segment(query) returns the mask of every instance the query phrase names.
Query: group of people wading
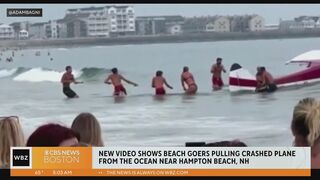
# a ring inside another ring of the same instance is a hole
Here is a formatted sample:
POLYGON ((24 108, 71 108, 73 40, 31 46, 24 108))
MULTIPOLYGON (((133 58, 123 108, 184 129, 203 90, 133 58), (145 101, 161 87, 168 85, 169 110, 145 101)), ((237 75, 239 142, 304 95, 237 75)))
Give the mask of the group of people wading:
MULTIPOLYGON (((113 95, 118 96, 127 95, 127 92, 125 88, 122 83, 122 80, 129 84, 135 86, 139 85, 127 79, 119 73, 117 68, 111 68, 111 74, 105 79, 104 83, 109 84, 114 86, 114 91, 113 95)), ((267 72, 264 67, 258 67, 258 71, 256 76, 258 84, 256 91, 258 92, 262 92, 266 91, 270 92, 275 90, 277 86, 273 83, 273 79, 270 73, 267 72)), ((186 94, 191 95, 196 94, 198 87, 196 83, 192 73, 189 71, 189 67, 185 66, 181 74, 181 83, 182 87, 186 94)), ((217 90, 221 89, 224 85, 222 78, 222 72, 227 73, 222 63, 222 58, 217 58, 216 63, 212 65, 211 69, 212 77, 212 84, 213 90, 217 90)), ((67 97, 71 98, 80 97, 70 88, 70 84, 73 83, 78 84, 83 82, 76 81, 72 73, 72 67, 67 65, 66 70, 61 79, 61 83, 63 84, 63 92, 67 97)), ((163 76, 163 72, 160 70, 158 70, 152 80, 151 87, 155 89, 155 95, 165 95, 166 91, 164 85, 170 89, 174 88, 168 84, 166 80, 163 76)))

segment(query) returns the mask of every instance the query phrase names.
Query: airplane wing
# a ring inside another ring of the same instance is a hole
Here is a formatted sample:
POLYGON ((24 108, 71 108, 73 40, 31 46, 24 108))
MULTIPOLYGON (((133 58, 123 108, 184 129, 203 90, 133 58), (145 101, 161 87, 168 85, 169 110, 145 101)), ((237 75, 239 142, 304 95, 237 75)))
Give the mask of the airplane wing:
POLYGON ((286 64, 293 63, 320 63, 320 50, 313 50, 306 52, 299 55, 286 62, 286 64))

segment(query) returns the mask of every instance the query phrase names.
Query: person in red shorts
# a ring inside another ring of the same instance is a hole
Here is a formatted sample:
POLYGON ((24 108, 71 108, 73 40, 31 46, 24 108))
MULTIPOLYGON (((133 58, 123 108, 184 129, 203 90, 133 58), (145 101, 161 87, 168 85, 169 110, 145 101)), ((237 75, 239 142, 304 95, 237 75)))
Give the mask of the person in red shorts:
POLYGON ((112 74, 108 76, 104 82, 107 84, 113 84, 114 88, 114 94, 115 96, 119 96, 123 94, 126 95, 127 95, 126 89, 124 87, 121 82, 121 80, 125 80, 124 81, 135 86, 137 86, 139 85, 126 79, 122 76, 123 75, 118 74, 118 69, 116 68, 114 68, 110 71, 112 71, 112 74), (111 79, 111 83, 110 81, 111 79))
POLYGON ((216 64, 212 65, 211 70, 212 75, 213 73, 212 80, 213 88, 214 90, 218 90, 221 89, 224 84, 222 79, 221 76, 222 70, 225 74, 226 72, 226 71, 223 65, 222 64, 222 58, 217 58, 216 60, 216 64))
POLYGON ((155 94, 158 95, 165 95, 166 93, 164 86, 163 88, 164 83, 168 88, 173 89, 167 82, 165 78, 161 75, 163 75, 163 72, 159 70, 159 71, 156 72, 156 76, 154 78, 153 76, 152 83, 152 87, 155 88, 155 94))

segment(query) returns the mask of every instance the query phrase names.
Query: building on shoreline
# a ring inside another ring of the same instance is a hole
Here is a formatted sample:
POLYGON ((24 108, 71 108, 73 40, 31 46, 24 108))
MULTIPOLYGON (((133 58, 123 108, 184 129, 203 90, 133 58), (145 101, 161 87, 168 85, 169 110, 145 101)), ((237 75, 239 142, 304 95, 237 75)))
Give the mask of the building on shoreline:
POLYGON ((96 37, 105 37, 123 35, 131 35, 135 34, 135 14, 134 10, 132 6, 105 6, 103 7, 93 7, 74 9, 68 9, 66 12, 66 16, 74 15, 78 15, 80 16, 84 14, 86 15, 85 19, 82 19, 83 23, 86 23, 87 28, 87 36, 96 37))
POLYGON ((15 38, 14 34, 14 30, 13 27, 12 27, 9 25, 5 24, 1 24, 0 27, 0 39, 3 40, 13 39, 15 38))
POLYGON ((213 16, 215 17, 211 17, 213 18, 209 20, 211 21, 207 23, 205 29, 206 32, 230 32, 230 21, 227 17, 223 16, 213 16))
POLYGON ((201 17, 186 17, 185 20, 183 27, 184 34, 185 33, 196 33, 205 32, 206 27, 205 27, 207 23, 209 23, 207 19, 209 18, 201 17))
POLYGON ((19 40, 24 40, 29 38, 29 35, 27 30, 23 29, 20 31, 19 30, 19 34, 18 37, 19 35, 19 40))
POLYGON ((45 39, 46 37, 46 26, 47 22, 37 22, 39 23, 34 23, 30 25, 29 30, 29 38, 32 39, 45 39))
POLYGON ((301 16, 293 19, 295 20, 293 21, 298 22, 302 22, 304 26, 304 28, 320 28, 320 17, 318 16, 301 16))
POLYGON ((57 20, 51 20, 46 24, 45 25, 45 37, 49 39, 55 39, 59 38, 59 29, 58 25, 57 20))
POLYGON ((59 29, 59 37, 62 38, 75 38, 86 37, 88 34, 88 27, 87 29, 88 18, 90 14, 88 13, 80 13, 78 14, 67 14, 64 18, 57 21, 59 29))
POLYGON ((320 17, 316 16, 300 16, 298 17, 297 17, 292 20, 280 20, 279 27, 280 31, 285 32, 293 32, 312 31, 319 31, 320 29, 320 17))
POLYGON ((181 16, 175 15, 177 16, 146 16, 136 17, 136 34, 139 35, 155 35, 174 34, 178 34, 182 33, 182 25, 184 22, 184 18, 181 16))
POLYGON ((23 21, 25 22, 14 22, 10 24, 9 25, 13 28, 14 32, 15 39, 20 39, 20 31, 25 30, 25 31, 29 31, 30 23, 27 21, 23 21))
POLYGON ((265 21, 263 17, 259 15, 248 15, 240 16, 236 15, 238 16, 231 16, 229 17, 230 21, 230 31, 233 32, 248 32, 261 31, 265 30, 265 21))
POLYGON ((263 17, 259 15, 250 15, 249 18, 248 22, 249 24, 249 31, 255 32, 258 31, 264 31, 265 29, 265 21, 263 17))
POLYGON ((190 33, 209 32, 248 32, 263 31, 265 27, 265 21, 263 17, 258 15, 246 15, 242 16, 206 16, 198 17, 186 18, 183 29, 186 32, 190 33))

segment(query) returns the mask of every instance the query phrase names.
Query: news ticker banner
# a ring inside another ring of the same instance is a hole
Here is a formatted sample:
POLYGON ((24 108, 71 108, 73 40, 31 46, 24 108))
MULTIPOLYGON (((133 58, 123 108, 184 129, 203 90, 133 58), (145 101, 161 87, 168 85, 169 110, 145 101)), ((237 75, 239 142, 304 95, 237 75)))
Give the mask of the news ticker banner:
POLYGON ((11 176, 311 176, 310 147, 11 147, 11 176))

